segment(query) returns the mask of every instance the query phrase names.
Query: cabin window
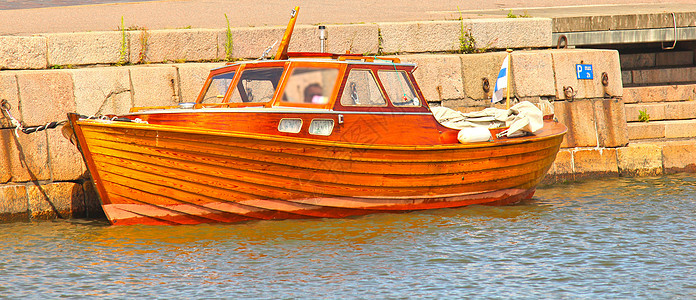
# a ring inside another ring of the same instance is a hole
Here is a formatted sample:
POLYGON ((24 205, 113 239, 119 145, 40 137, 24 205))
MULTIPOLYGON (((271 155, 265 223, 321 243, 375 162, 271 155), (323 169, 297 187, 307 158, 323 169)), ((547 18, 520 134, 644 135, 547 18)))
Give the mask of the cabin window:
POLYGON ((275 68, 263 68, 245 69, 242 73, 229 101, 233 103, 264 102, 270 101, 274 95, 283 71, 283 67, 277 67, 275 68))
POLYGON ((278 131, 282 132, 291 133, 299 133, 302 127, 303 122, 302 119, 296 118, 288 118, 286 119, 281 119, 278 126, 278 131))
POLYGON ((298 67, 293 69, 291 74, 287 81, 282 100, 283 102, 296 103, 301 103, 324 104, 328 103, 335 86, 338 73, 338 69, 332 68, 298 67))
POLYGON ((371 70, 353 69, 349 72, 341 98, 341 104, 345 106, 386 106, 386 101, 378 85, 371 70))
POLYGON ((310 134, 317 135, 328 136, 331 134, 334 127, 334 120, 330 119, 313 119, 310 124, 309 130, 308 130, 310 134))
POLYGON ((415 90, 405 71, 389 70, 379 70, 378 73, 380 79, 390 100, 394 106, 420 106, 421 102, 415 92, 415 90))
POLYGON ((217 75, 212 78, 207 90, 201 102, 202 103, 221 103, 223 99, 229 88, 234 76, 235 72, 226 73, 217 75))

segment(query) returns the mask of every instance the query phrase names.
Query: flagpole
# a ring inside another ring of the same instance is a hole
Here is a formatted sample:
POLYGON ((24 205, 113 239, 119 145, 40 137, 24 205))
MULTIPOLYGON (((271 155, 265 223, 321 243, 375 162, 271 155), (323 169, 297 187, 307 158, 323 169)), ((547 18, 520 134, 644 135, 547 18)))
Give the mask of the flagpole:
POLYGON ((507 77, 507 86, 506 90, 507 94, 506 101, 506 109, 510 110, 510 91, 512 86, 511 83, 511 76, 512 78, 511 69, 511 55, 512 49, 507 49, 507 77))

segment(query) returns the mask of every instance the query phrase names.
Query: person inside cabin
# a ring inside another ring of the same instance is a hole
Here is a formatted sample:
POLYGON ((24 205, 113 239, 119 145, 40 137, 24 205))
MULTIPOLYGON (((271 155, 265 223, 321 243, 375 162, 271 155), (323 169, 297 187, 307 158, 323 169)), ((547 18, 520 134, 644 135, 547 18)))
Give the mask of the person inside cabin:
POLYGON ((322 104, 326 103, 326 99, 323 95, 323 90, 320 84, 316 83, 313 83, 309 85, 304 89, 304 102, 307 103, 322 104))

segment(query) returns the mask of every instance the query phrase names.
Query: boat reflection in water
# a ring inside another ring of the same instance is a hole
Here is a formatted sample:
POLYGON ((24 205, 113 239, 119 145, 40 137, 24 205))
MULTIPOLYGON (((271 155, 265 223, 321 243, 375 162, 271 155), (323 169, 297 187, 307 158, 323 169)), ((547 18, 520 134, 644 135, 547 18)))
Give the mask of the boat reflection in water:
POLYGON ((275 59, 234 63, 212 70, 196 102, 172 107, 140 107, 112 120, 90 119, 70 114, 71 126, 65 129, 81 150, 100 196, 105 213, 112 224, 188 224, 266 219, 283 219, 350 216, 381 212, 392 212, 454 207, 476 204, 508 204, 532 197, 536 186, 554 161, 566 127, 549 119, 533 134, 460 144, 457 138, 459 131, 441 125, 434 117, 413 77, 414 64, 403 63, 397 58, 377 58, 351 54, 307 53, 287 53, 287 47, 295 21, 294 13, 275 59))

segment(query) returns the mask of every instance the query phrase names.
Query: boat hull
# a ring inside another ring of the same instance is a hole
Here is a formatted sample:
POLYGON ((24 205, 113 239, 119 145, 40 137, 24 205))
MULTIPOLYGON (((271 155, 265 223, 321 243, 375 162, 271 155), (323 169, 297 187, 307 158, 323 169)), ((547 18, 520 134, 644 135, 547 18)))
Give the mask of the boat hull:
POLYGON ((566 128, 557 122, 547 122, 541 133, 534 136, 480 143, 423 146, 368 145, 216 130, 204 131, 174 126, 91 120, 77 120, 73 118, 72 123, 79 145, 99 193, 105 213, 113 224, 189 224, 267 219, 342 217, 383 212, 393 212, 455 207, 477 204, 510 204, 532 197, 536 186, 546 173, 554 160, 566 128))

